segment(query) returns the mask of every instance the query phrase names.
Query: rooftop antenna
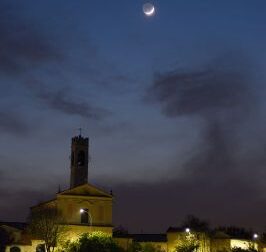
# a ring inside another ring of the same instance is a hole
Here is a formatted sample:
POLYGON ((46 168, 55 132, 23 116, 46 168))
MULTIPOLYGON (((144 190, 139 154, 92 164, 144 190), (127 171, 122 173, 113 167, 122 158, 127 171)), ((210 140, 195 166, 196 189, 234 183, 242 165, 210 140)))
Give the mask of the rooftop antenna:
POLYGON ((79 135, 81 138, 82 132, 82 128, 77 129, 79 130, 79 135))

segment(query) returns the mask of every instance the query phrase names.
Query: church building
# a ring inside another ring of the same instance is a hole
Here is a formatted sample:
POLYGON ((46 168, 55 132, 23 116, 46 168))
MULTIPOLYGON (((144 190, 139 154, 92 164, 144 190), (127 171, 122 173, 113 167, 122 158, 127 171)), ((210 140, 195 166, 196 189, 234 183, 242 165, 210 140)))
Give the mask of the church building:
POLYGON ((52 206, 57 208, 62 215, 62 219, 66 221, 63 224, 68 226, 69 232, 69 238, 76 237, 81 234, 96 231, 101 231, 112 234, 112 202, 113 198, 111 193, 108 193, 88 183, 88 172, 89 150, 89 139, 80 135, 72 138, 71 147, 70 181, 70 188, 64 191, 57 193, 55 198, 47 202, 44 202, 31 208, 31 212, 43 206, 52 206))
MULTIPOLYGON (((89 139, 80 135, 72 138, 71 145, 70 179, 70 184, 69 189, 57 193, 54 198, 50 200, 31 207, 31 211, 36 211, 41 208, 48 207, 56 208, 62 216, 63 223, 59 223, 68 227, 64 236, 66 240, 72 240, 77 238, 80 234, 89 233, 96 231, 100 231, 109 234, 111 237, 113 228, 112 221, 112 208, 113 198, 112 193, 107 192, 88 183, 89 144, 89 139)), ((15 239, 12 245, 7 247, 6 251, 11 251, 13 247, 18 247, 20 252, 25 252, 36 251, 37 246, 41 245, 42 241, 31 240, 23 229, 22 233, 18 228, 15 239)), ((16 227, 10 227, 6 225, 8 230, 13 233, 16 231, 16 227)))

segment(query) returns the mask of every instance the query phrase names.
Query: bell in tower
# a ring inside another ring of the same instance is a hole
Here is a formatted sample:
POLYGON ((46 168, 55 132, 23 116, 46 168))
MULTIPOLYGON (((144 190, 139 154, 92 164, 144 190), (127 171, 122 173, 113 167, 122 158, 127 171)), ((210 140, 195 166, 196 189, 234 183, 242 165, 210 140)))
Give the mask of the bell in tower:
POLYGON ((70 184, 70 188, 73 188, 87 183, 88 181, 88 158, 89 140, 88 138, 84 138, 80 135, 72 138, 71 149, 71 169, 70 184))

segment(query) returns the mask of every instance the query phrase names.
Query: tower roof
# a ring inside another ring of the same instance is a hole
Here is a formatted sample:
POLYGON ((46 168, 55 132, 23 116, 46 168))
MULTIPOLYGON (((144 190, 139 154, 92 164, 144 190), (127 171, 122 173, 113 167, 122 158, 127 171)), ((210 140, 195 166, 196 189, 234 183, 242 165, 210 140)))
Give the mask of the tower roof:
POLYGON ((72 143, 83 144, 88 144, 89 140, 89 138, 88 137, 84 137, 80 135, 78 136, 76 136, 72 137, 72 143))

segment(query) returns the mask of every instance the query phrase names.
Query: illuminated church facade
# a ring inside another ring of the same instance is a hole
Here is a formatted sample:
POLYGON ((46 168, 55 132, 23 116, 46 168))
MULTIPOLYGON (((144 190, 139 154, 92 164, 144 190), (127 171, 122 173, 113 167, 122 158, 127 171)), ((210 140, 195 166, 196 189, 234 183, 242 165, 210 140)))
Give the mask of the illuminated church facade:
POLYGON ((79 136, 72 138, 71 149, 71 164, 70 189, 57 193, 55 198, 47 202, 44 202, 31 208, 31 212, 40 207, 47 206, 56 207, 62 215, 62 219, 66 222, 62 224, 68 225, 69 232, 68 236, 71 238, 79 235, 83 233, 89 233, 95 231, 101 231, 112 235, 112 208, 113 198, 112 193, 109 193, 88 183, 88 170, 89 148, 89 139, 79 136))

